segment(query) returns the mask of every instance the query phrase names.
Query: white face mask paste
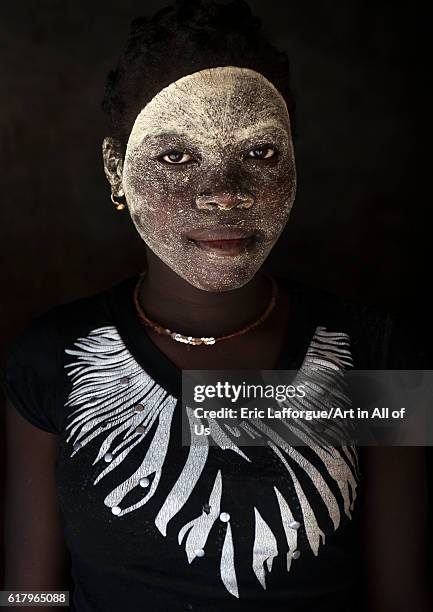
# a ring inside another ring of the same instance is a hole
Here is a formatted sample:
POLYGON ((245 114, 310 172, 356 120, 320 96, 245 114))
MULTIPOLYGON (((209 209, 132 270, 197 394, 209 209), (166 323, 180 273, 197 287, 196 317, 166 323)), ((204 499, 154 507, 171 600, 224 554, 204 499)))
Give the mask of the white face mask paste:
POLYGON ((197 288, 209 291, 222 291, 238 288, 250 281, 268 255, 286 225, 296 192, 296 170, 288 111, 283 97, 263 75, 253 70, 231 66, 224 66, 200 71, 181 78, 160 91, 138 114, 128 140, 123 169, 123 185, 132 220, 140 235, 152 251, 178 275, 197 288), (261 234, 252 249, 236 256, 221 257, 200 249, 185 236, 190 230, 229 226, 253 231, 261 234), (253 157, 248 152, 266 146, 277 152, 264 159, 253 157), (170 163, 159 160, 172 150, 186 153, 175 158, 189 163, 170 163), (219 209, 214 202, 221 194, 227 207, 219 209))

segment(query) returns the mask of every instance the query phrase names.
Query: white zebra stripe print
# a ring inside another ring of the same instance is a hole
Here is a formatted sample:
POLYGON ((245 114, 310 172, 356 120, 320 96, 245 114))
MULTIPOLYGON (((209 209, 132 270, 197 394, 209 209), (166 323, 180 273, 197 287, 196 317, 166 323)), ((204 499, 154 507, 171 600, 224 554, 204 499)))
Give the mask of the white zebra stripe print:
MULTIPOLYGON (((94 484, 120 465, 129 452, 146 438, 146 451, 139 467, 105 497, 104 503, 118 517, 137 510, 149 501, 157 490, 169 446, 173 415, 178 401, 154 381, 135 360, 125 346, 115 326, 104 326, 93 330, 85 337, 78 338, 72 347, 64 350, 75 359, 65 366, 73 384, 65 406, 70 407, 67 442, 72 445, 71 458, 96 437, 101 443, 93 464, 101 463, 101 470, 94 484), (122 502, 130 491, 140 485, 144 487, 142 498, 129 506, 122 502)), ((261 586, 266 590, 266 571, 271 572, 274 558, 280 554, 286 556, 287 572, 299 554, 297 529, 304 529, 311 550, 317 557, 321 543, 325 545, 325 534, 315 515, 313 501, 308 498, 290 464, 295 462, 310 480, 324 503, 335 530, 339 527, 343 512, 350 519, 354 505, 359 474, 356 448, 345 446, 339 449, 324 445, 302 422, 283 423, 313 450, 326 468, 326 476, 335 482, 343 500, 342 507, 323 475, 311 462, 260 419, 251 419, 240 424, 251 438, 262 438, 279 460, 293 486, 303 515, 295 517, 295 510, 277 487, 273 487, 275 507, 281 519, 286 541, 278 543, 275 535, 252 501, 255 523, 252 568, 261 586)), ((352 366, 349 336, 344 333, 329 332, 323 327, 318 326, 297 376, 304 381, 314 369, 315 381, 304 398, 295 398, 299 408, 325 408, 330 397, 344 408, 350 407, 350 399, 345 394, 341 381, 344 368, 352 366)), ((155 517, 155 525, 164 537, 170 520, 184 507, 201 476, 211 451, 209 443, 198 442, 193 426, 195 418, 192 411, 188 411, 192 443, 185 464, 179 467, 179 476, 155 517)), ((210 510, 192 518, 178 532, 178 542, 185 550, 189 564, 204 551, 215 522, 219 520, 221 496, 224 489, 224 472, 222 468, 217 473, 209 499, 203 499, 203 504, 209 504, 210 510)), ((220 577, 227 591, 238 598, 239 588, 235 565, 236 532, 228 519, 220 562, 220 577)), ((229 428, 225 431, 214 421, 210 420, 211 436, 218 447, 234 451, 245 461, 251 463, 248 453, 237 446, 235 432, 229 428)))

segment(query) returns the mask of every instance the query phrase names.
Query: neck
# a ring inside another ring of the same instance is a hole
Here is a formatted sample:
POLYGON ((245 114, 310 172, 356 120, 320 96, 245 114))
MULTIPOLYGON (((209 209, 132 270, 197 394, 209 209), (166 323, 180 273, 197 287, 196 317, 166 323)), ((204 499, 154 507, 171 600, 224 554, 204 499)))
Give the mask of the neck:
POLYGON ((251 323, 261 315, 269 303, 271 293, 270 282, 260 270, 246 285, 233 290, 220 292, 210 292, 196 288, 179 276, 147 248, 147 272, 141 285, 139 298, 146 315, 151 319, 173 331, 194 336, 219 336, 234 332, 251 323))

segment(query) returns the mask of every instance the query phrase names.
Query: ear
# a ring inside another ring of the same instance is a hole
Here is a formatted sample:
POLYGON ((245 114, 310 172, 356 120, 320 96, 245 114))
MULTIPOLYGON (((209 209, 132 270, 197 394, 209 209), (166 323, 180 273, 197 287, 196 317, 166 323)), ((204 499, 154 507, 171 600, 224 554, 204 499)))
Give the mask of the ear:
POLYGON ((125 195, 124 193, 122 181, 123 175, 123 152, 121 143, 118 139, 111 137, 105 137, 102 144, 102 148, 104 172, 111 187, 112 195, 120 197, 125 195))

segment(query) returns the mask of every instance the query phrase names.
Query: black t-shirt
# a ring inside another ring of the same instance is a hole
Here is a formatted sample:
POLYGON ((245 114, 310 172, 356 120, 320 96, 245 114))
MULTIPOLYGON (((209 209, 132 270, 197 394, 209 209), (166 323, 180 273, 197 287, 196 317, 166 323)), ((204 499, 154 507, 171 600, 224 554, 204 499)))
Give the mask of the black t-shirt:
MULTIPOLYGON (((334 612, 357 609, 356 591, 360 586, 358 524, 362 503, 362 450, 347 446, 325 450, 317 446, 283 448, 275 438, 264 447, 237 447, 216 429, 219 445, 182 446, 181 436, 181 371, 152 343, 135 311, 132 292, 138 277, 133 276, 98 294, 59 305, 31 321, 14 342, 2 373, 4 390, 18 411, 33 425, 60 436, 60 451, 56 465, 57 490, 65 523, 65 539, 71 555, 74 589, 71 610, 108 612, 148 610, 152 612, 191 610, 211 612, 258 610, 334 612)), ((394 347, 391 319, 371 308, 359 306, 291 281, 287 281, 291 296, 291 319, 277 369, 297 369, 316 359, 325 367, 371 369, 402 367, 405 348, 394 347)))

